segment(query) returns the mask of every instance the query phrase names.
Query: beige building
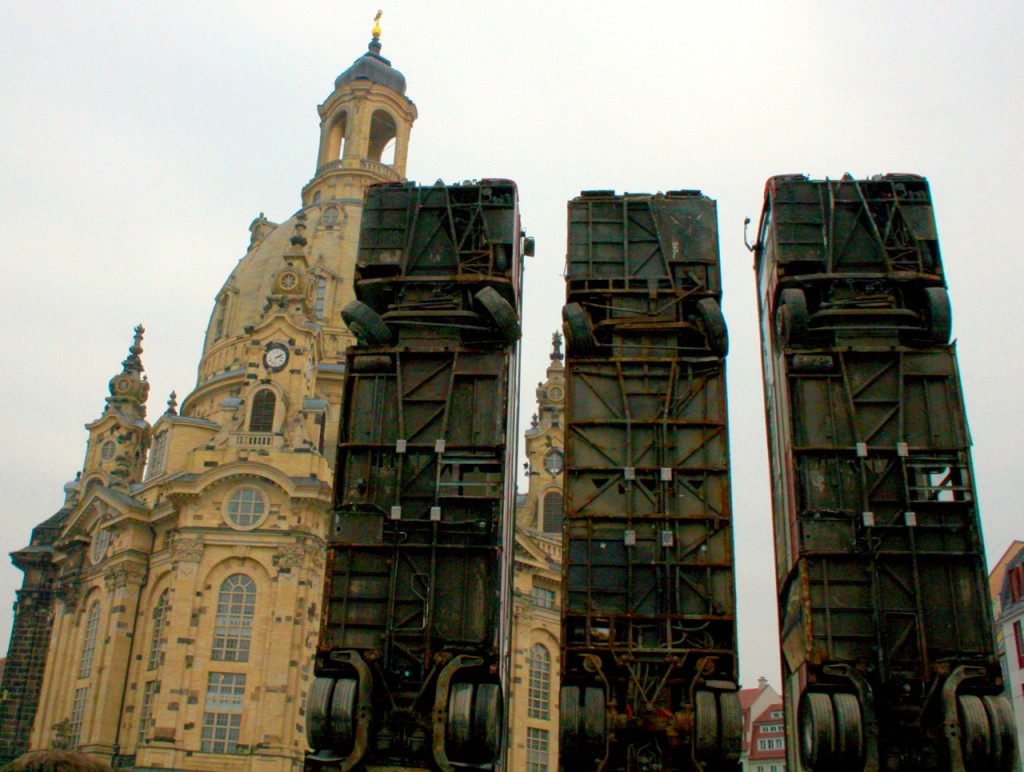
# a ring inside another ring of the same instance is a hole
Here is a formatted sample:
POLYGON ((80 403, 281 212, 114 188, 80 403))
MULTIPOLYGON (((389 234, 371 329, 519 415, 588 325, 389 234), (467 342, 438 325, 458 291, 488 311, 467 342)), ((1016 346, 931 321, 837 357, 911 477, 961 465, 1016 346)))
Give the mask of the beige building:
POLYGON ((562 474, 564 463, 564 377, 560 337, 556 333, 546 380, 537 386, 537 411, 525 436, 525 451, 529 484, 517 507, 517 521, 513 613, 513 677, 510 728, 510 771, 541 772, 558 769, 558 704, 560 659, 561 549, 563 502, 562 474))
POLYGON ((329 509, 346 346, 353 341, 338 314, 350 298, 364 189, 372 183, 403 180, 415 107, 405 95, 405 78, 381 56, 378 28, 368 51, 340 76, 319 111, 321 130, 314 177, 302 190, 301 209, 285 223, 275 224, 261 215, 251 223, 249 248, 216 296, 195 388, 178 409, 174 397, 152 427, 145 418, 149 386, 143 374, 141 326, 120 372, 112 378, 104 414, 91 424, 82 473, 67 488, 63 509, 34 530, 31 544, 12 556, 26 576, 16 604, 15 628, 0 701, 0 763, 31 747, 76 746, 125 768, 144 770, 301 770, 305 748, 303 712, 318 631, 325 562, 325 514, 329 509))

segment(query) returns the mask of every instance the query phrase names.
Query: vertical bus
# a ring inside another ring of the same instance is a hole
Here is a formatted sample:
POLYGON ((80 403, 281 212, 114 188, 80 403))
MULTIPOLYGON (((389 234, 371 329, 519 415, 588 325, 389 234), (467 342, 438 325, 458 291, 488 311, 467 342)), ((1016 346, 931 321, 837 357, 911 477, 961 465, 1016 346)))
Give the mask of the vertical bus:
POLYGON ((355 285, 356 299, 341 313, 359 342, 349 348, 320 636, 307 708, 308 768, 324 770, 414 769, 418 770, 495 769, 503 768, 505 711, 509 684, 510 596, 518 403, 518 349, 522 255, 533 250, 521 233, 516 185, 509 180, 485 180, 461 185, 392 183, 369 187, 363 214, 355 285))
POLYGON ((811 180, 803 176, 776 176, 767 181, 755 259, 761 319, 764 387, 773 495, 774 531, 789 770, 795 772, 873 772, 877 770, 1008 771, 1015 768, 1013 719, 1002 691, 970 454, 970 443, 951 333, 951 318, 928 182, 916 175, 886 175, 858 181, 846 175, 840 180, 811 180))
POLYGON ((563 311, 566 340, 566 440, 560 711, 560 757, 563 770, 737 770, 743 731, 738 689, 733 548, 725 378, 727 331, 719 304, 721 295, 716 203, 696 190, 653 195, 589 191, 568 203, 567 303, 563 311))

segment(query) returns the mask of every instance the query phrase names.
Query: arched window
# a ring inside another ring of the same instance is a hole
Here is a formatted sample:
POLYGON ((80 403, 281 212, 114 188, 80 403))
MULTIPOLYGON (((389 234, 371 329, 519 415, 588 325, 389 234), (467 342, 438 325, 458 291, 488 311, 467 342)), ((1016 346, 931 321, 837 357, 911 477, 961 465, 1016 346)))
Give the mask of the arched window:
POLYGON ((322 164, 326 164, 340 159, 344 156, 345 142, 347 131, 348 115, 347 111, 341 111, 331 126, 328 138, 328 142, 322 164))
POLYGON ((558 534, 562 534, 563 516, 563 495, 559 492, 553 492, 546 495, 543 500, 543 525, 542 529, 544 533, 558 534))
POLYGON ((240 528, 251 528, 261 522, 266 512, 266 501, 262 492, 254 487, 244 487, 235 490, 227 501, 226 514, 229 523, 240 528))
POLYGON ((377 109, 373 114, 371 120, 369 143, 367 158, 390 165, 394 164, 394 141, 397 136, 397 127, 394 119, 387 111, 377 109))
POLYGON ((539 643, 531 647, 527 660, 529 676, 528 685, 528 717, 546 720, 550 718, 551 666, 551 657, 547 648, 539 643))
POLYGON ((165 589, 160 596, 153 610, 153 617, 152 636, 149 650, 147 670, 153 670, 160 666, 162 661, 163 645, 162 638, 167 617, 170 609, 169 604, 169 591, 165 589))
POLYGON ((271 389, 261 389, 254 394, 250 418, 249 432, 269 432, 273 431, 276 402, 276 396, 271 389))
POLYGON ((244 662, 248 661, 256 596, 256 584, 249 576, 242 574, 235 574, 228 577, 222 584, 219 593, 211 659, 215 660, 244 662))
POLYGON ((91 673, 98 633, 101 610, 101 604, 95 600, 90 606, 87 614, 78 673, 78 678, 88 678, 91 673))
POLYGON ((163 474, 166 452, 169 431, 163 431, 154 437, 152 448, 149 455, 149 460, 146 475, 147 480, 163 474))

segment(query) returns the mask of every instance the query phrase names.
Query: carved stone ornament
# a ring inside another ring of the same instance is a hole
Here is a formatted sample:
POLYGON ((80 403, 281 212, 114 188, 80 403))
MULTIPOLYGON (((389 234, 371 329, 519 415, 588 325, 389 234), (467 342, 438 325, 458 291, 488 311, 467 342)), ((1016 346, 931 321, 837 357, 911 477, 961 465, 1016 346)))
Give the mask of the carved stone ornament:
POLYGON ((179 534, 174 536, 169 546, 173 563, 186 575, 190 575, 197 566, 201 559, 204 547, 202 541, 196 538, 183 537, 179 534))
POLYGON ((147 567, 141 562, 126 562, 111 567, 105 572, 104 577, 106 589, 110 592, 130 585, 141 586, 146 582, 147 567))
POLYGON ((65 614, 72 613, 76 608, 81 595, 81 580, 78 578, 71 578, 58 581, 54 589, 55 598, 61 603, 65 614))
POLYGON ((286 568, 296 568, 301 567, 306 551, 301 544, 300 545, 284 546, 278 547, 276 553, 272 559, 274 565, 279 571, 286 568))

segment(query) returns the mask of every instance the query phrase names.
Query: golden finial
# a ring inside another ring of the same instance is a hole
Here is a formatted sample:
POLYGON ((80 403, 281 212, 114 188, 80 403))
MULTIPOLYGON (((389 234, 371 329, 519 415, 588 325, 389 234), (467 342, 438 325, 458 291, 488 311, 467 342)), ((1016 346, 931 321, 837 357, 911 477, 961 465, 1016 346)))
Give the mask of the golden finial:
POLYGON ((381 29, 379 23, 380 19, 382 15, 382 10, 378 10, 377 14, 375 15, 374 20, 375 24, 373 28, 372 33, 373 38, 379 38, 381 35, 381 29))

